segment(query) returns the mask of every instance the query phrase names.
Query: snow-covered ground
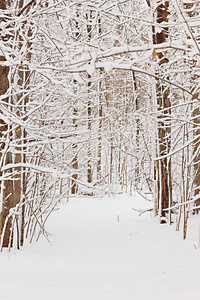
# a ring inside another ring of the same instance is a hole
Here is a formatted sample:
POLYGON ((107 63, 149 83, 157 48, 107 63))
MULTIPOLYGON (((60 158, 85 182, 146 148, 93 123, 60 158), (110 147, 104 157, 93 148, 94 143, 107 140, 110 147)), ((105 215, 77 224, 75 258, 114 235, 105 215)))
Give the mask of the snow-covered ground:
POLYGON ((176 232, 174 226, 164 225, 159 225, 158 219, 152 217, 150 211, 139 216, 132 208, 143 209, 149 208, 152 204, 137 196, 128 197, 124 195, 119 195, 114 198, 105 197, 100 199, 92 198, 72 198, 66 205, 62 205, 60 210, 53 213, 47 225, 48 231, 52 233, 51 239, 52 247, 42 236, 39 242, 25 245, 21 251, 13 250, 9 254, 6 249, 0 255, 0 294, 2 300, 147 300, 163 300, 167 299, 174 300, 200 300, 200 252, 198 248, 199 228, 199 217, 192 218, 189 223, 188 239, 184 241, 180 232, 176 232))

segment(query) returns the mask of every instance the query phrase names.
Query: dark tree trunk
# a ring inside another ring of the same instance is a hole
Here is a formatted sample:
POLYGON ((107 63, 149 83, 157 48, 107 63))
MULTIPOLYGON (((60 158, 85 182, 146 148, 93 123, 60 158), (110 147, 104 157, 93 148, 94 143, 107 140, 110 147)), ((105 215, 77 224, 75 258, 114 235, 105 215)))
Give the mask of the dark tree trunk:
MULTIPOLYGON (((158 136, 159 152, 159 156, 166 156, 170 151, 171 144, 170 140, 169 135, 171 131, 170 123, 171 107, 171 102, 169 96, 169 89, 166 85, 161 79, 157 79, 156 84, 156 91, 158 110, 158 136)), ((169 205, 172 201, 171 196, 171 159, 165 157, 160 160, 159 177, 158 176, 160 192, 159 190, 160 203, 160 207, 161 217, 165 217, 165 213, 164 209, 169 207, 169 205)), ((169 1, 158 1, 156 11, 156 17, 157 23, 161 26, 163 22, 165 25, 168 21, 168 15, 169 1)), ((160 28, 160 31, 155 33, 154 29, 154 37, 153 39, 155 44, 159 44, 167 42, 168 32, 168 27, 165 26, 160 28)), ((157 52, 158 64, 158 68, 157 72, 159 77, 162 77, 162 71, 165 67, 166 70, 166 65, 168 62, 167 53, 157 52)), ((165 222, 165 220, 161 218, 161 222, 165 222)))
MULTIPOLYGON (((0 216, 0 233, 2 238, 3 229, 6 219, 9 214, 10 209, 15 206, 14 189, 13 180, 3 180, 0 186, 1 199, 2 203, 2 208, 0 216)), ((0 169, 0 176, 2 176, 6 179, 6 176, 10 177, 8 171, 2 172, 2 167, 8 164, 12 164, 12 154, 10 151, 9 147, 10 133, 8 133, 9 125, 5 123, 5 122, 2 118, 0 121, 0 164, 1 162, 0 169)), ((9 74, 9 67, 3 66, 0 65, 0 96, 5 95, 9 87, 8 72, 9 74)), ((10 239, 10 231, 12 224, 11 218, 9 218, 6 228, 4 232, 3 247, 8 247, 10 239)), ((0 1, 0 9, 6 10, 8 1, 0 1)), ((9 36, 4 36, 6 37, 2 37, 3 42, 7 42, 9 40, 9 36)), ((4 56, 0 56, 0 61, 6 61, 6 58, 4 56)), ((7 104, 10 100, 6 97, 3 101, 7 104)), ((2 18, 0 18, 0 21, 6 21, 2 18)))

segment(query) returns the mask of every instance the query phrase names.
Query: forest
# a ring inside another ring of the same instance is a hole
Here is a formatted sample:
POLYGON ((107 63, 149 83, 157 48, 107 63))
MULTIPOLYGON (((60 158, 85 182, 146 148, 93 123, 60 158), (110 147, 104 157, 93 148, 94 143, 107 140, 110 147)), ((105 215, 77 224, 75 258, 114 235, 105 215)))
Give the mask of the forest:
POLYGON ((162 225, 175 223, 176 229, 182 231, 183 240, 187 235, 188 219, 200 211, 200 57, 200 2, 193 0, 33 0, 1 0, 0 5, 0 201, 1 208, 0 219, 1 249, 15 247, 19 249, 23 246, 24 240, 35 241, 42 235, 49 241, 49 236, 45 226, 51 214, 62 202, 78 196, 99 197, 125 193, 131 196, 136 192, 142 197, 152 201, 152 212, 162 225))

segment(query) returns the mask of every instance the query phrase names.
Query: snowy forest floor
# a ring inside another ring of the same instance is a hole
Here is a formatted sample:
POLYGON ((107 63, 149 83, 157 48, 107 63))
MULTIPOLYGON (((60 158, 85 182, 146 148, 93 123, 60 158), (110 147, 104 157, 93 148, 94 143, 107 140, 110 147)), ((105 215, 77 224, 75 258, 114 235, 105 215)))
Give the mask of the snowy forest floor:
POLYGON ((175 232, 175 226, 159 225, 158 218, 152 218, 150 211, 141 215, 131 208, 148 209, 152 204, 137 195, 130 197, 121 194, 115 197, 93 198, 72 198, 66 205, 62 205, 60 210, 53 213, 47 224, 47 229, 51 234, 52 247, 42 236, 38 243, 26 244, 21 251, 13 249, 9 254, 6 249, 0 255, 0 290, 2 300, 111 300, 163 300, 167 299, 200 300, 200 250, 198 246, 200 216, 194 216, 189 220, 188 231, 188 238, 183 240, 180 232, 175 232))

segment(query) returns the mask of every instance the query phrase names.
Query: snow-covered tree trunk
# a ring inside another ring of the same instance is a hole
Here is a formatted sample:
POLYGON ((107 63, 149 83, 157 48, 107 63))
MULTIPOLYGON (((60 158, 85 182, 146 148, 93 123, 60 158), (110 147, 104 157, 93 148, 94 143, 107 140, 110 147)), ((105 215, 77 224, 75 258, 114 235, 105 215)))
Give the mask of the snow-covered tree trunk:
MULTIPOLYGON (((196 138, 193 143, 193 151, 194 159, 193 163, 194 171, 194 195, 196 199, 195 203, 196 207, 195 210, 198 214, 200 211, 200 137, 200 105, 198 104, 194 107, 193 114, 193 124, 194 129, 193 133, 196 138)), ((199 11, 199 4, 187 3, 185 3, 184 6, 186 12, 190 19, 191 18, 198 17, 199 11)), ((197 73, 192 76, 192 84, 194 84, 194 88, 196 85, 197 95, 199 95, 199 74, 197 73)), ((193 28, 189 27, 191 32, 192 32, 192 36, 195 41, 197 45, 199 45, 199 41, 198 36, 199 33, 195 35, 193 35, 193 31, 196 32, 194 31, 200 30, 193 28)), ((195 68, 198 63, 195 58, 193 62, 193 67, 195 68)))
MULTIPOLYGON (((3 247, 8 247, 10 242, 11 242, 10 237, 11 230, 12 226, 12 218, 8 218, 9 214, 11 208, 15 207, 16 203, 14 185, 12 171, 3 171, 3 167, 9 164, 13 163, 12 155, 10 145, 11 136, 12 132, 11 127, 8 120, 4 119, 3 114, 0 121, 0 167, 1 185, 0 198, 1 202, 0 229, 1 239, 3 239, 3 244, 2 242, 3 247)), ((0 96, 4 96, 8 91, 10 84, 8 77, 9 72, 10 68, 6 66, 0 65, 0 96)), ((5 12, 9 4, 8 1, 0 1, 0 9, 5 12)), ((10 97, 8 96, 1 101, 6 104, 5 107, 9 107, 10 97)), ((11 37, 8 35, 1 37, 3 43, 7 43, 11 37)), ((0 56, 0 62, 6 62, 6 56, 0 56)), ((0 21, 6 23, 6 18, 1 17, 0 21)))
MULTIPOLYGON (((25 155, 26 147, 23 145, 26 144, 26 135, 25 130, 17 120, 21 120, 22 116, 24 116, 26 111, 26 104, 28 100, 27 95, 26 95, 30 77, 30 72, 27 66, 19 63, 13 68, 11 67, 1 66, 0 79, 1 89, 0 94, 3 98, 2 101, 7 105, 3 106, 10 112, 9 122, 2 118, 1 123, 1 147, 0 158, 1 166, 0 176, 2 176, 1 189, 1 210, 0 221, 1 243, 1 247, 12 247, 13 243, 14 228, 16 225, 17 240, 17 247, 23 244, 24 226, 24 201, 23 196, 25 192, 26 185, 25 170, 20 164, 25 162, 25 155), (8 94, 7 98, 3 97, 7 93, 8 94), (20 203, 20 207, 16 206, 20 203), (12 116, 14 117, 12 122, 12 116)), ((14 53, 18 51, 18 56, 25 54, 27 61, 30 61, 30 53, 28 50, 31 44, 29 40, 32 33, 26 19, 21 22, 19 27, 15 26, 14 20, 11 25, 6 13, 9 12, 10 5, 9 7, 8 1, 0 2, 0 8, 5 11, 6 17, 1 19, 5 24, 8 23, 6 27, 10 33, 10 28, 12 28, 12 33, 2 36, 2 41, 8 48, 8 52, 14 53), (27 40, 23 41, 26 35, 27 40)), ((26 14, 29 10, 30 6, 35 1, 31 1, 27 4, 22 0, 21 0, 15 4, 15 8, 16 18, 21 16, 22 12, 26 14)), ((6 61, 6 57, 1 56, 1 61, 6 61)))
MULTIPOLYGON (((77 148, 77 144, 73 144, 72 147, 74 151, 74 155, 72 163, 73 170, 72 179, 73 177, 72 181, 71 192, 73 194, 77 194, 78 190, 78 186, 77 182, 78 176, 77 172, 78 170, 78 163, 77 148)), ((73 121, 74 129, 78 128, 77 127, 77 121, 76 119, 78 110, 74 107, 73 112, 73 117, 74 115, 73 121)))
MULTIPOLYGON (((99 100, 98 111, 99 122, 98 127, 98 140, 97 157, 97 173, 98 181, 101 177, 101 170, 102 152, 102 128, 103 120, 102 122, 103 114, 103 108, 102 101, 101 88, 102 90, 101 84, 102 86, 101 80, 98 85, 98 95, 99 93, 98 100, 99 100)), ((100 73, 101 75, 101 71, 100 69, 100 73)))
MULTIPOLYGON (((75 142, 72 146, 74 152, 73 156, 74 155, 72 163, 73 171, 72 178, 71 193, 73 194, 77 194, 78 190, 78 186, 77 182, 78 176, 77 171, 78 173, 78 157, 77 152, 78 148, 76 143, 75 142)), ((78 5, 76 15, 77 19, 75 21, 75 31, 74 38, 77 42, 80 34, 79 19, 79 14, 78 10, 79 6, 78 5)), ((74 119, 73 117, 73 122, 74 130, 76 130, 78 126, 77 125, 77 120, 78 108, 76 107, 76 103, 74 103, 73 113, 74 119)), ((74 84, 77 85, 77 82, 74 78, 74 84)))
MULTIPOLYGON (((99 119, 98 130, 98 137, 97 156, 97 179, 99 180, 101 179, 102 163, 102 131, 103 119, 102 121, 103 116, 103 112, 102 95, 102 81, 101 76, 103 72, 103 69, 100 69, 98 75, 99 75, 98 88, 98 115, 99 119)), ((99 13, 98 16, 98 31, 99 37, 102 33, 101 24, 101 17, 99 13)))
MULTIPOLYGON (((170 152, 171 143, 169 135, 171 130, 170 123, 171 107, 171 103, 169 93, 169 88, 161 79, 157 79, 156 84, 156 93, 158 109, 158 132, 159 156, 162 157, 159 162, 159 185, 160 191, 159 195, 160 199, 160 207, 161 223, 166 221, 161 217, 165 217, 165 213, 164 209, 168 208, 170 204, 171 200, 171 159, 165 156, 170 152)), ((156 21, 160 26, 156 31, 154 40, 156 44, 161 44, 167 41, 168 33, 168 28, 166 24, 168 21, 168 15, 169 1, 157 1, 156 14, 156 21), (163 22, 165 25, 162 25, 163 22)), ((162 78, 162 72, 167 69, 166 65, 168 64, 169 60, 167 57, 167 53, 157 52, 158 62, 158 68, 157 75, 162 78)))
POLYGON ((194 136, 198 137, 194 141, 193 145, 194 157, 194 164, 193 162, 194 170, 194 185, 195 187, 194 194, 197 199, 195 203, 197 207, 196 209, 195 207, 196 212, 200 212, 200 137, 200 108, 199 107, 195 108, 193 112, 194 124, 194 136))
MULTIPOLYGON (((92 154, 91 149, 92 151, 91 139, 92 122, 91 117, 92 119, 92 109, 91 96, 89 95, 91 90, 91 86, 92 84, 91 79, 92 79, 90 74, 88 74, 88 80, 87 84, 88 90, 88 101, 87 105, 88 131, 89 136, 88 145, 88 153, 87 172, 87 179, 88 183, 92 183, 93 178, 92 177, 92 154)), ((92 11, 90 10, 86 13, 87 27, 87 36, 88 42, 90 42, 92 37, 92 11)))

